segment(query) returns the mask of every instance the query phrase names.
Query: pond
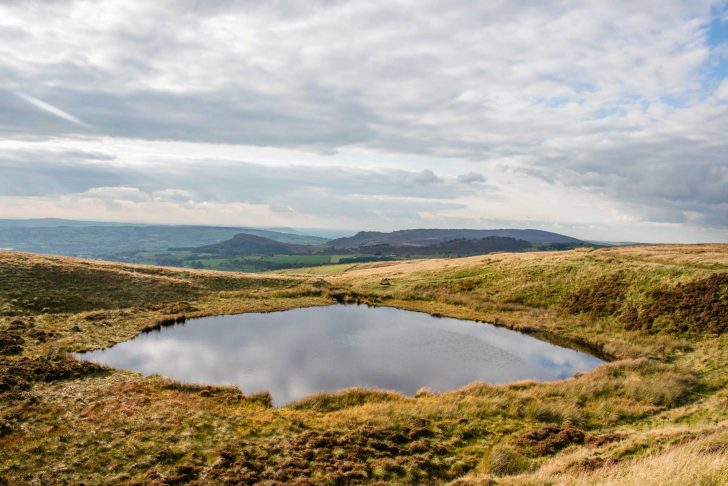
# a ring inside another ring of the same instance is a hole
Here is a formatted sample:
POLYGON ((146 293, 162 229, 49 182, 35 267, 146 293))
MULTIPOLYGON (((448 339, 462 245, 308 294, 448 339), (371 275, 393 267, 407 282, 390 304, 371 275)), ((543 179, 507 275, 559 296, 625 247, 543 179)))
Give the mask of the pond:
POLYGON ((192 319, 182 324, 143 334, 134 339, 106 349, 80 354, 81 358, 116 367, 130 369, 146 374, 156 373, 187 382, 237 385, 246 393, 269 390, 276 405, 282 405, 319 391, 331 391, 349 387, 366 387, 393 390, 410 395, 423 386, 439 391, 451 390, 477 380, 499 383, 523 379, 558 380, 589 370, 603 362, 599 359, 578 351, 554 345, 514 331, 478 322, 436 317, 427 314, 390 308, 349 305, 334 305, 268 313, 253 313, 192 319))

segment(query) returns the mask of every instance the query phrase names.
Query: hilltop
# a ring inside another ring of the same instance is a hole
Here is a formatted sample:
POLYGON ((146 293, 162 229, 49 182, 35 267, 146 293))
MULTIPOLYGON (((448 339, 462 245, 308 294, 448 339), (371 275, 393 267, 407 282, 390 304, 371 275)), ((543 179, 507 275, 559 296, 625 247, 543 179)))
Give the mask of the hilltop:
POLYGON ((319 267, 284 275, 197 271, 0 251, 0 477, 10 484, 62 482, 173 483, 295 482, 364 483, 380 482, 525 485, 530 484, 718 484, 728 475, 727 342, 728 245, 669 245, 556 252, 502 253, 467 258, 365 263, 319 267), (104 368, 70 358, 64 352, 97 349, 132 338, 138 333, 198 316, 287 309, 335 302, 367 303, 490 322, 594 353, 610 361, 588 373, 557 382, 490 385, 478 382, 450 392, 407 397, 392 392, 356 389, 315 395, 278 410, 270 407, 270 397, 228 387, 176 383, 166 378, 104 368))
POLYGON ((499 237, 510 238, 527 241, 532 244, 580 244, 584 242, 575 238, 546 231, 529 229, 495 229, 489 230, 467 229, 411 229, 409 230, 399 230, 388 233, 369 231, 362 231, 351 237, 344 237, 329 241, 326 245, 333 248, 352 248, 386 244, 394 246, 410 245, 421 246, 436 244, 458 239, 470 240, 491 237, 499 237))
POLYGON ((281 254, 310 253, 313 247, 309 245, 300 245, 288 244, 263 237, 250 234, 241 233, 228 240, 218 243, 203 246, 193 249, 197 252, 202 253, 207 253, 231 256, 248 255, 273 254, 281 254))

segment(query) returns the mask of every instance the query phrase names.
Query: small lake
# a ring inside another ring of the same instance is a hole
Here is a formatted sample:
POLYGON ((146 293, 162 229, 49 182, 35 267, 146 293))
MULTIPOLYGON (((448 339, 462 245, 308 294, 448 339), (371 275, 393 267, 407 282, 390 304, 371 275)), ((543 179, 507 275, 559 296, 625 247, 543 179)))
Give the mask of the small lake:
POLYGON ((392 308, 349 305, 334 305, 268 313, 253 313, 201 318, 145 334, 107 349, 76 355, 83 359, 147 374, 157 373, 182 381, 209 384, 237 384, 244 393, 269 390, 277 407, 319 391, 331 391, 349 387, 365 387, 394 390, 409 395, 425 385, 435 391, 451 390, 477 380, 499 383, 523 379, 558 380, 589 370, 602 363, 600 359, 581 352, 551 344, 523 334, 489 324, 446 318, 392 308))

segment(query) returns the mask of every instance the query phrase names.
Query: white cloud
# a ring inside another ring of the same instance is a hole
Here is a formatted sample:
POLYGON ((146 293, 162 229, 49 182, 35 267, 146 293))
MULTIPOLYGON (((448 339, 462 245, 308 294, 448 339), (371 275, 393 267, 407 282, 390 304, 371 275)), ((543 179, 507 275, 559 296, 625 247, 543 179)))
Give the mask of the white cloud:
POLYGON ((150 199, 149 195, 134 187, 127 187, 120 186, 116 187, 94 187, 82 194, 82 196, 118 202, 119 201, 140 202, 145 201, 150 199))
POLYGON ((719 99, 724 100, 728 100, 728 79, 724 79, 721 83, 716 91, 716 95, 719 99))

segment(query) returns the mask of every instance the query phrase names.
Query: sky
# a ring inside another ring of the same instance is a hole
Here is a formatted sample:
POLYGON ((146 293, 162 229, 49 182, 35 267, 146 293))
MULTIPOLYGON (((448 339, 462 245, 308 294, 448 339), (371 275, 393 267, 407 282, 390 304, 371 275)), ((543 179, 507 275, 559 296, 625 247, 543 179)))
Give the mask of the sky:
POLYGON ((431 227, 538 228, 594 240, 660 242, 728 242, 728 2, 707 0, 573 1, 316 1, 25 1, 0 1, 0 218, 58 217, 84 220, 378 230, 431 227))

